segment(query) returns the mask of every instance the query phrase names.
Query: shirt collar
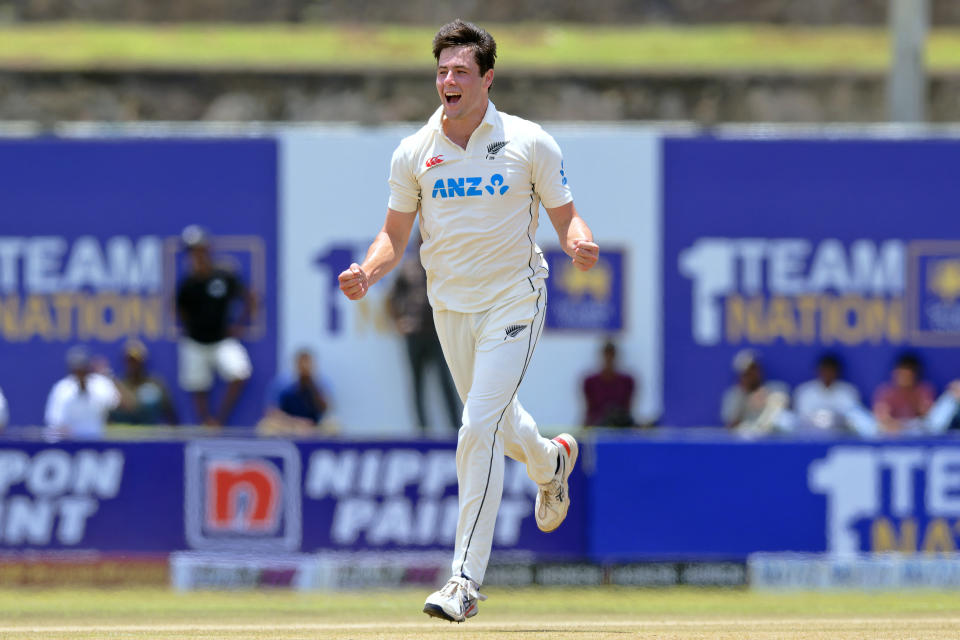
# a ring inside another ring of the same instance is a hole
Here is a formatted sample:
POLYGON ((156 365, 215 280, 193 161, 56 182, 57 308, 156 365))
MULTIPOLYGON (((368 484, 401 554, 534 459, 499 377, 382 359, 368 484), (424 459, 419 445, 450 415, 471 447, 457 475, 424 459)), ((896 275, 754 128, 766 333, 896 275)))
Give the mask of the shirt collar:
MULTIPOLYGON (((495 128, 498 120, 498 112, 493 102, 489 100, 484 117, 479 126, 488 125, 495 128)), ((442 133, 443 111, 443 107, 441 104, 428 121, 431 127, 442 133)))

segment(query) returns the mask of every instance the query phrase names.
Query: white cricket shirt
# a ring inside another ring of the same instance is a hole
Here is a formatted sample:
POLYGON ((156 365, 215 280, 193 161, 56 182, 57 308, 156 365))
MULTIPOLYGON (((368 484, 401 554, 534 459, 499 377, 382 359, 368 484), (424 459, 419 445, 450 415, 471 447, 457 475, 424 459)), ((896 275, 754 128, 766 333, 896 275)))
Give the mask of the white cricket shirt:
POLYGON ((547 277, 547 264, 535 242, 540 203, 551 209, 572 202, 558 144, 537 124, 496 110, 490 101, 484 117, 464 149, 452 142, 442 130, 443 107, 439 108, 422 129, 402 141, 394 153, 391 166, 389 207, 395 211, 415 213, 420 208, 421 259, 428 276, 428 296, 434 309, 471 313, 489 309, 498 301, 533 291, 535 281, 547 277))

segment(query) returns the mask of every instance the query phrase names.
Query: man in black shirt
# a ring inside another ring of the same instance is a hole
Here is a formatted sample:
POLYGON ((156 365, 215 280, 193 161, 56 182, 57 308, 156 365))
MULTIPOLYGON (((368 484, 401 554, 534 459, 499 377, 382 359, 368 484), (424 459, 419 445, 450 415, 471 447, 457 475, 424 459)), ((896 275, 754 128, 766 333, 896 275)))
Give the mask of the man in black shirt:
POLYGON ((214 265, 206 232, 192 224, 184 230, 182 237, 189 254, 190 272, 178 284, 176 298, 177 315, 183 327, 183 334, 179 346, 179 379, 181 386, 193 395, 198 421, 208 425, 224 425, 253 370, 248 354, 236 336, 240 335, 242 324, 251 317, 254 309, 254 298, 236 275, 228 270, 214 265), (228 384, 219 412, 215 417, 209 410, 208 394, 214 382, 214 368, 228 384), (240 302, 242 308, 235 321, 231 312, 235 302, 240 302))

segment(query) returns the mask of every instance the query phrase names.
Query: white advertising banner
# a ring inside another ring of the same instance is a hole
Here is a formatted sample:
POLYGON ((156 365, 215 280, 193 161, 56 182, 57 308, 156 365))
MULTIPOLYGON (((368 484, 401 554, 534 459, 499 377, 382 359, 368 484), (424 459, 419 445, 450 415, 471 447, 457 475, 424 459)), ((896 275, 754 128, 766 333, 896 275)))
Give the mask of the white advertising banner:
MULTIPOLYGON (((416 430, 412 387, 405 347, 385 308, 392 278, 384 278, 359 302, 350 302, 337 291, 336 275, 353 261, 359 262, 383 222, 388 196, 389 160, 399 140, 417 127, 370 128, 336 127, 292 130, 281 135, 280 286, 280 369, 291 367, 294 352, 306 346, 316 353, 321 376, 329 386, 332 412, 344 432, 351 435, 412 435, 416 430)), ((583 423, 582 379, 599 368, 601 343, 609 336, 618 344, 620 367, 634 375, 638 384, 633 413, 639 420, 658 417, 662 405, 660 170, 660 141, 654 132, 637 126, 546 125, 564 152, 564 167, 579 211, 593 230, 605 260, 585 275, 568 268, 549 218, 542 212, 537 241, 552 262, 547 326, 519 392, 521 401, 548 434, 583 423)), ((436 436, 453 432, 442 406, 436 373, 427 373, 429 430, 436 436)))

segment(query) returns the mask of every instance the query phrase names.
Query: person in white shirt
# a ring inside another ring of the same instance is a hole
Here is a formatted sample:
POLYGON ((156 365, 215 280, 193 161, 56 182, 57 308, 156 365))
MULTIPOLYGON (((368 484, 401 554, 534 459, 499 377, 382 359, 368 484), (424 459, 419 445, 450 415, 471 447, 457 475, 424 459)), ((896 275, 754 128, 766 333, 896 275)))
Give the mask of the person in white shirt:
POLYGON ((539 125, 498 111, 487 95, 494 79, 496 44, 487 31, 457 19, 441 28, 432 42, 437 65, 436 86, 442 104, 420 131, 402 141, 392 156, 390 196, 385 222, 361 264, 352 264, 339 275, 340 288, 351 301, 361 299, 370 287, 400 262, 418 211, 423 244, 419 253, 428 277, 428 295, 441 345, 464 408, 456 455, 459 487, 459 513, 451 580, 427 599, 423 611, 431 616, 459 622, 475 615, 490 551, 502 489, 505 454, 526 464, 528 474, 540 487, 535 506, 536 524, 546 532, 558 528, 569 507, 568 477, 578 455, 577 442, 566 433, 551 440, 541 437, 535 422, 515 396, 543 328, 546 300, 547 264, 535 242, 540 204, 544 206, 563 248, 576 268, 588 271, 598 260, 599 248, 574 206, 558 145, 539 125))
POLYGON ((871 414, 861 403, 859 393, 853 385, 841 379, 842 369, 841 361, 836 355, 828 353, 821 356, 817 364, 817 378, 801 384, 795 389, 793 406, 798 428, 829 430, 851 430, 864 437, 874 437, 877 433, 877 425, 871 414))
POLYGON ((121 393, 111 378, 100 373, 92 372, 90 353, 81 344, 68 349, 67 355, 68 375, 54 384, 48 396, 45 413, 46 426, 58 435, 75 438, 100 438, 103 434, 108 413, 120 405, 121 393))
POLYGON ((7 403, 6 399, 1 390, 0 391, 0 428, 4 428, 7 424, 9 420, 9 412, 7 403))
POLYGON ((944 433, 948 430, 960 428, 960 378, 949 383, 946 388, 925 417, 923 425, 928 432, 939 435, 944 433))

